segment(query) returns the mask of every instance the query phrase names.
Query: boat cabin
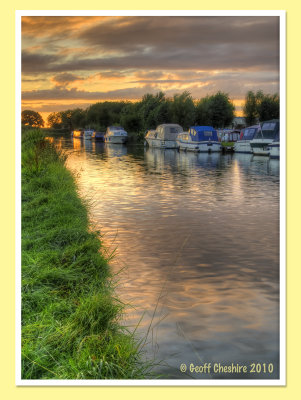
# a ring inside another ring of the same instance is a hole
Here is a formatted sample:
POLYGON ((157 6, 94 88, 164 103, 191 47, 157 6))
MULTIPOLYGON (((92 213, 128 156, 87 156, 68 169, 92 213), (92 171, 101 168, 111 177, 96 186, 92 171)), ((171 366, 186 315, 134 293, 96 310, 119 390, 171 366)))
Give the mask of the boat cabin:
POLYGON ((183 132, 183 128, 180 125, 176 124, 160 124, 156 129, 157 136, 156 137, 157 139, 165 141, 170 140, 176 140, 178 134, 183 132))
POLYGON ((261 128, 257 132, 254 137, 254 139, 271 139, 271 141, 275 140, 279 140, 279 119, 275 119, 273 120, 265 121, 260 124, 261 128))
POLYGON ((249 127, 248 127, 243 130, 243 135, 240 140, 249 140, 247 141, 253 140, 253 139, 256 134, 259 129, 260 131, 260 125, 254 125, 249 127))

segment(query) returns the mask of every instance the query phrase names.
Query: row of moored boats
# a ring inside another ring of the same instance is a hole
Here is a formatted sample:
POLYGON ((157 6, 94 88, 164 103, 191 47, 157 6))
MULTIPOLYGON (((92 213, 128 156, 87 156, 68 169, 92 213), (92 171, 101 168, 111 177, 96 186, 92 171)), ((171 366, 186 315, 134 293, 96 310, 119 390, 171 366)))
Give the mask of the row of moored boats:
MULTIPOLYGON (((156 129, 147 131, 145 138, 146 143, 151 147, 170 149, 177 149, 185 151, 202 152, 220 152, 223 148, 217 130, 210 126, 191 126, 186 133, 179 124, 160 124, 156 129)), ((234 145, 234 151, 240 153, 250 153, 256 155, 270 156, 272 158, 279 158, 280 150, 279 119, 262 122, 263 123, 245 128, 240 132, 234 145)), ((109 126, 105 132, 98 132, 91 130, 77 130, 72 133, 73 137, 78 137, 90 140, 91 139, 100 140, 107 143, 123 144, 127 142, 128 136, 127 132, 120 126, 109 126)))
MULTIPOLYGON (((145 138, 150 147, 169 148, 175 148, 186 151, 203 152, 218 152, 222 151, 221 139, 218 135, 218 132, 211 126, 191 126, 188 131, 184 132, 182 127, 177 124, 163 124, 158 126, 155 130, 148 131, 145 138)), ((264 155, 273 158, 279 158, 280 150, 279 120, 270 120, 257 125, 248 127, 242 130, 235 140, 234 147, 234 151, 240 153, 248 153, 256 155, 264 155)))
POLYGON ((88 140, 94 139, 97 140, 109 143, 122 144, 126 143, 128 138, 128 135, 126 131, 120 126, 109 126, 106 131, 107 132, 99 132, 92 130, 74 130, 71 134, 73 138, 82 138, 88 140))

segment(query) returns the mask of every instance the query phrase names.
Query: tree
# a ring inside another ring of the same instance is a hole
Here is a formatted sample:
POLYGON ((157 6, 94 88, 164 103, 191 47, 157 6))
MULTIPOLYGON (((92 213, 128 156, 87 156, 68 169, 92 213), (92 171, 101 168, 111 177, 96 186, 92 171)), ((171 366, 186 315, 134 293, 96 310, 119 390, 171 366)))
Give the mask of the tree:
POLYGON ((210 104, 211 98, 210 96, 206 96, 205 98, 200 99, 196 106, 196 124, 206 126, 211 125, 211 118, 209 110, 210 108, 210 104))
POLYGON ((254 125, 257 121, 258 117, 258 106, 257 102, 258 96, 256 99, 256 96, 253 91, 248 91, 247 95, 246 93, 245 103, 243 108, 243 112, 246 122, 248 126, 254 125))
POLYGON ((184 129, 188 129, 192 125, 194 124, 195 120, 195 108, 193 100, 189 92, 185 90, 182 94, 178 94, 174 95, 173 100, 171 103, 171 109, 172 121, 184 127, 184 129))
POLYGON ((154 129, 159 124, 164 122, 168 122, 169 118, 169 111, 168 102, 166 98, 164 93, 161 91, 154 95, 149 93, 145 94, 142 99, 137 106, 138 114, 140 118, 142 130, 154 129))
POLYGON ((120 123, 120 115, 123 108, 126 104, 125 102, 121 102, 113 101, 115 102, 106 101, 104 102, 99 102, 90 106, 86 112, 86 126, 93 126, 97 127, 97 129, 101 130, 105 130, 107 126, 118 123, 120 123))
POLYGON ((252 125, 258 121, 256 120, 263 121, 279 118, 279 95, 277 94, 272 95, 268 94, 265 94, 260 90, 255 93, 251 91, 247 92, 244 108, 243 108, 246 121, 248 125, 252 125))
POLYGON ((126 130, 130 132, 139 132, 142 128, 141 120, 138 114, 138 104, 129 103, 123 107, 121 111, 120 122, 120 123, 125 129, 126 130))
POLYGON ((69 109, 71 110, 68 110, 60 112, 61 119, 62 123, 62 127, 71 131, 75 128, 74 127, 72 121, 72 112, 73 110, 69 109))
POLYGON ((72 124, 74 128, 77 128, 85 126, 86 122, 86 111, 80 108, 75 108, 77 109, 73 109, 71 113, 71 118, 72 124))
POLYGON ((201 125, 208 125, 212 126, 216 128, 223 128, 227 126, 232 123, 234 117, 234 113, 235 107, 230 99, 228 94, 219 91, 214 95, 205 97, 205 98, 200 100, 196 107, 196 111, 197 123, 201 125))
POLYGON ((47 118, 47 122, 49 126, 50 127, 56 129, 60 129, 62 126, 62 122, 61 113, 59 112, 53 112, 49 114, 47 118))
POLYGON ((43 127, 44 125, 44 121, 42 117, 39 113, 32 110, 23 110, 21 116, 21 122, 23 125, 27 125, 33 127, 43 127))
POLYGON ((86 122, 86 111, 80 108, 75 108, 77 109, 71 109, 58 113, 61 120, 61 127, 66 129, 73 130, 80 127, 84 127, 86 122))
POLYGON ((267 94, 262 97, 262 98, 259 104, 258 105, 258 112, 259 120, 262 121, 266 121, 272 119, 279 119, 279 106, 280 102, 279 99, 279 95, 277 94, 271 95, 267 94))

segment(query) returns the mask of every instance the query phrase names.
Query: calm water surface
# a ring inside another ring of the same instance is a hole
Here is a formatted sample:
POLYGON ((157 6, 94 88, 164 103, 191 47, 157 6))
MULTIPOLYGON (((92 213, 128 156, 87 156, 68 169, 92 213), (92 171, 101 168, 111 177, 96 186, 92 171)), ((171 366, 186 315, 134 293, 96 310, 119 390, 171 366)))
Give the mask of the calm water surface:
POLYGON ((250 155, 190 154, 170 150, 148 149, 118 145, 107 145, 79 139, 66 140, 59 142, 69 154, 68 167, 77 173, 81 194, 93 202, 91 218, 101 232, 109 252, 117 249, 112 266, 116 272, 123 268, 119 276, 118 294, 123 301, 131 303, 135 308, 129 308, 124 324, 134 326, 141 320, 138 335, 148 334, 145 349, 148 355, 162 361, 156 368, 156 372, 164 374, 164 378, 195 379, 237 378, 256 379, 278 378, 279 364, 279 161, 250 155), (248 373, 239 374, 219 373, 195 373, 189 371, 189 364, 201 366, 205 363, 237 364, 248 366, 248 373), (273 366, 273 373, 250 373, 250 365, 254 362, 273 366), (182 363, 188 365, 186 373, 179 371, 182 363))

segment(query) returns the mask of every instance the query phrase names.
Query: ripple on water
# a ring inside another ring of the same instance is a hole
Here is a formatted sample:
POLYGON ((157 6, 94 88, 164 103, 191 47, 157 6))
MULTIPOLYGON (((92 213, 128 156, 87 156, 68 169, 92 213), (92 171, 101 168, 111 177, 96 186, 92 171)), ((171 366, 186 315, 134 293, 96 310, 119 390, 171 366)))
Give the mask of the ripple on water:
MULTIPOLYGON (((135 326, 142 319, 138 332, 142 335, 149 330, 147 350, 166 362, 157 369, 173 378, 184 378, 179 371, 180 363, 221 362, 231 363, 274 362, 274 372, 270 377, 274 378, 278 375, 279 343, 279 161, 253 157, 249 155, 191 154, 171 150, 149 149, 91 143, 87 149, 73 147, 72 141, 65 140, 64 147, 69 153, 68 166, 79 173, 78 182, 81 194, 92 200, 91 218, 101 232, 106 246, 111 250, 116 248, 116 256, 111 265, 117 271, 124 268, 119 276, 118 293, 122 300, 128 301, 136 307, 127 310, 125 324, 135 326)), ((209 378, 199 375, 194 378, 209 378)))

